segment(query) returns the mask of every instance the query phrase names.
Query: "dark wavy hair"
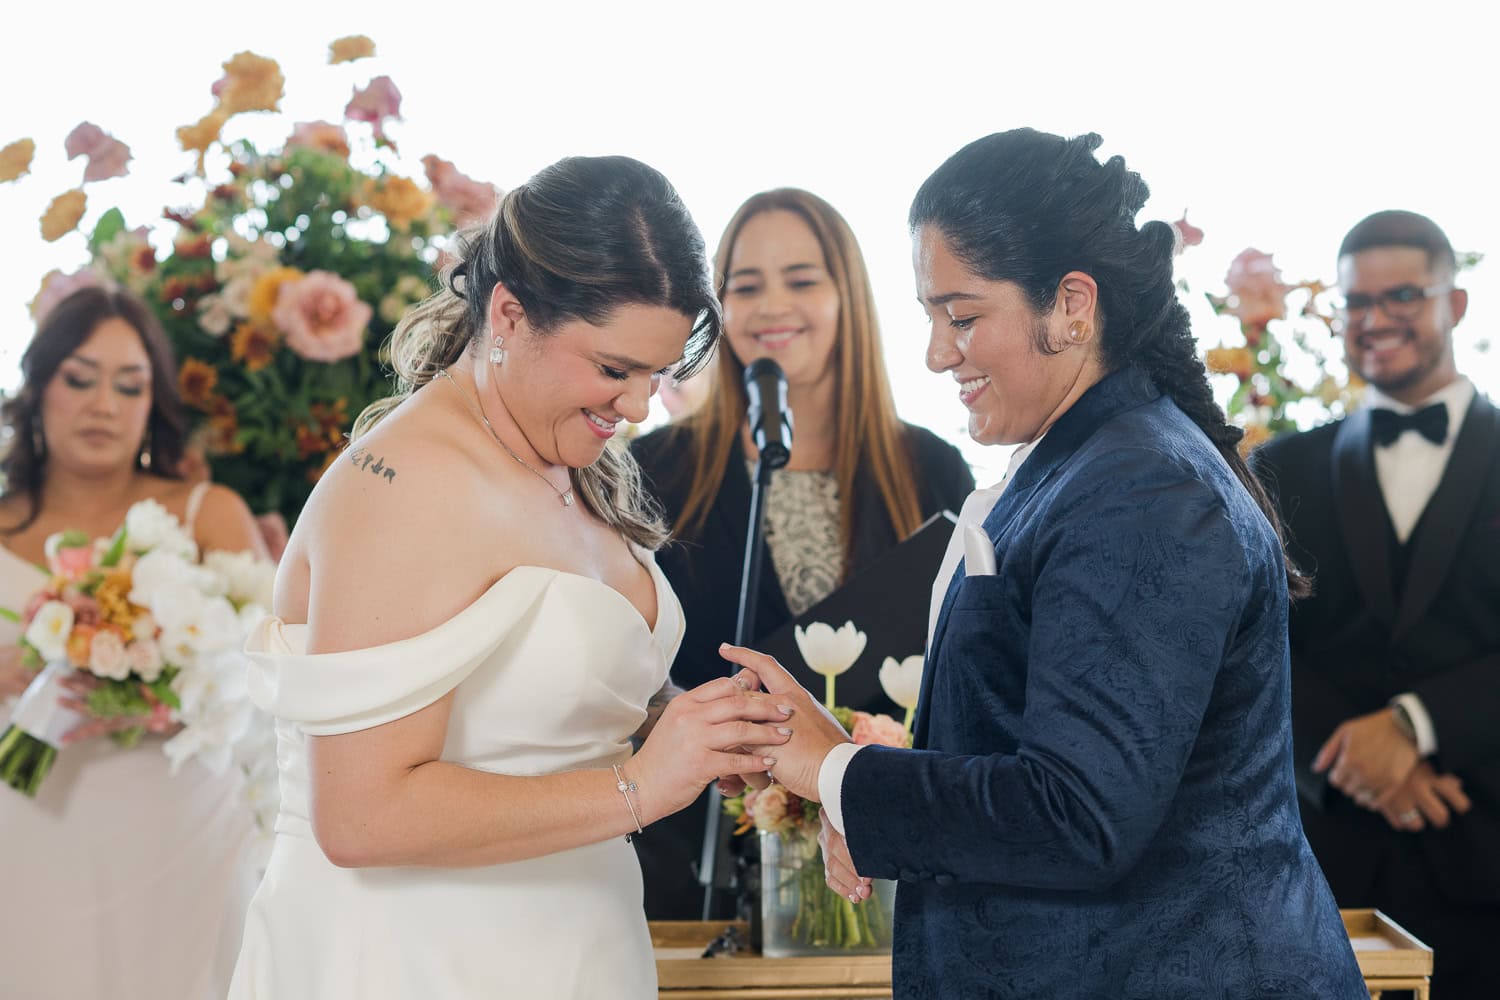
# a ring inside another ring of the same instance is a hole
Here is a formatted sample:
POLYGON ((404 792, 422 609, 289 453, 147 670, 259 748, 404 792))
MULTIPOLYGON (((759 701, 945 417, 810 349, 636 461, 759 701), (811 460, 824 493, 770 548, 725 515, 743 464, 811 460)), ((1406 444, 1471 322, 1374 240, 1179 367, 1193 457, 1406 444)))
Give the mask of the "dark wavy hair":
MULTIPOLYGON (((1214 398, 1185 307, 1177 299, 1172 265, 1177 236, 1170 225, 1155 220, 1137 228, 1135 218, 1150 194, 1146 183, 1117 155, 1101 163, 1094 154, 1103 140, 1094 133, 1068 139, 1026 128, 976 139, 945 162, 920 188, 908 214, 911 231, 930 225, 941 233, 951 251, 974 273, 989 280, 1016 283, 1039 314, 1053 309, 1063 276, 1074 270, 1091 275, 1098 287, 1097 325, 1103 364, 1108 371, 1136 364, 1191 418, 1217 448, 1282 540, 1289 594, 1298 598, 1310 593, 1310 583, 1285 555, 1284 536, 1274 504, 1237 449, 1244 431, 1229 424, 1214 398)), ((1040 327, 1033 340, 1038 351, 1052 351, 1040 327)))
MULTIPOLYGON (((686 378, 707 363, 721 330, 721 315, 703 236, 674 188, 661 173, 639 161, 621 156, 564 158, 506 194, 489 221, 460 233, 438 292, 409 311, 392 335, 390 348, 397 379, 397 393, 368 407, 355 424, 356 437, 460 356, 486 332, 488 303, 496 285, 502 283, 519 301, 532 328, 544 335, 570 319, 601 325, 619 306, 638 305, 666 307, 694 320, 677 377, 686 378)), ((655 549, 666 539, 666 530, 640 486, 639 469, 626 449, 607 449, 593 465, 569 472, 583 506, 638 544, 655 549)))
POLYGON ((21 359, 22 386, 0 409, 0 416, 9 434, 9 444, 0 465, 5 495, 27 494, 30 503, 27 515, 19 524, 0 528, 0 534, 15 534, 33 523, 40 511, 41 492, 46 473, 47 452, 41 418, 43 396, 63 361, 73 354, 105 319, 118 318, 129 324, 140 338, 149 360, 152 404, 137 459, 140 469, 164 478, 177 479, 185 448, 186 416, 177 385, 175 354, 151 308, 135 294, 120 288, 88 287, 69 294, 44 316, 21 359))

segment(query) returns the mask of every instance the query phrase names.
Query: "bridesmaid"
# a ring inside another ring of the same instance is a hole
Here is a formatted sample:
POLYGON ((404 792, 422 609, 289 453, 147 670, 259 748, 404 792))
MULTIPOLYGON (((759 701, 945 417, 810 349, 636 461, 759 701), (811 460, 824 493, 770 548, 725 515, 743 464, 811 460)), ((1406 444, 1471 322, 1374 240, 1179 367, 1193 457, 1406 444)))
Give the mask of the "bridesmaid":
MULTIPOLYGON (((237 782, 191 765, 171 776, 159 737, 148 737, 130 751, 98 738, 82 739, 63 751, 35 800, 0 786, 0 972, 5 996, 30 1000, 220 998, 226 990, 255 873, 249 855, 254 821, 241 803, 237 782)), ((11 444, 0 465, 6 485, 0 496, 0 606, 18 609, 46 582, 44 544, 49 535, 69 527, 100 537, 115 532, 133 503, 153 498, 182 520, 202 550, 265 552, 259 533, 244 501, 225 487, 190 483, 175 475, 183 455, 184 419, 170 346, 147 305, 127 291, 88 287, 67 297, 43 318, 21 361, 23 385, 2 411, 11 444)), ((0 619, 0 700, 23 691, 31 676, 20 664, 17 625, 0 619)), ((96 737, 103 727, 89 725, 84 731, 96 737)), ((10 712, 0 707, 0 727, 10 712)))

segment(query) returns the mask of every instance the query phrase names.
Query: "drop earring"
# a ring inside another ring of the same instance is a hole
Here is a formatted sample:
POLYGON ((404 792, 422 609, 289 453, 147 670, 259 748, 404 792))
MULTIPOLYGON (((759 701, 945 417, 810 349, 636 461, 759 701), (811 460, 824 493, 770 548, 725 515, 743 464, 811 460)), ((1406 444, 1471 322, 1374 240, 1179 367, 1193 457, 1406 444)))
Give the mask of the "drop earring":
POLYGON ((507 353, 503 347, 503 338, 497 335, 493 339, 492 346, 489 353, 489 360, 491 364, 498 365, 503 365, 506 359, 507 353))

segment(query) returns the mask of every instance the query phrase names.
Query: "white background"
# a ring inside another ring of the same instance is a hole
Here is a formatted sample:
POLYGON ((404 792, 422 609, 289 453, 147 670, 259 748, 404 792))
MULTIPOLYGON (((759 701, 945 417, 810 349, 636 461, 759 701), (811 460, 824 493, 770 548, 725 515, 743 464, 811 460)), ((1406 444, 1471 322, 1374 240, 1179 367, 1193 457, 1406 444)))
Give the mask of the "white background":
MULTIPOLYGON (((1496 196, 1493 106, 1497 94, 1494 37, 1479 3, 1001 3, 888 2, 492 3, 224 4, 86 2, 12 5, 0 38, 0 144, 31 136, 39 146, 31 176, 0 188, 0 388, 16 385, 18 356, 32 330, 26 307, 47 269, 75 270, 87 257, 80 234, 44 244, 36 222, 53 196, 79 183, 83 161, 66 161, 61 141, 77 122, 90 120, 129 144, 136 157, 127 178, 89 185, 85 230, 110 204, 122 207, 130 225, 154 223, 162 206, 187 202, 169 180, 192 162, 177 149, 173 130, 207 113, 221 62, 244 48, 279 61, 286 76, 285 115, 243 115, 227 132, 277 146, 295 121, 338 118, 354 86, 381 72, 392 76, 404 95, 404 121, 391 129, 414 176, 423 153, 437 153, 471 175, 508 188, 564 154, 625 153, 652 163, 677 185, 713 246, 734 208, 755 190, 798 185, 826 197, 846 215, 863 245, 874 278, 897 402, 906 417, 961 441, 964 417, 951 382, 922 368, 925 321, 914 299, 904 212, 920 181, 963 143, 992 131, 1024 125, 1067 134, 1094 130, 1148 180, 1154 196, 1140 218, 1176 219, 1185 209, 1208 238, 1179 261, 1199 336, 1208 344, 1237 333, 1234 321, 1212 317, 1201 294, 1219 290, 1229 261, 1247 245, 1273 252, 1287 279, 1334 278, 1334 251, 1347 228, 1370 211, 1399 206, 1432 215, 1460 250, 1488 251, 1489 260, 1464 276, 1473 307, 1458 333, 1460 366, 1492 397, 1500 394, 1500 352, 1477 353, 1500 318, 1500 197, 1496 196), (327 42, 360 32, 377 41, 377 59, 327 66, 327 42)), ((1003 466, 1003 453, 966 446, 982 483, 1003 466)))

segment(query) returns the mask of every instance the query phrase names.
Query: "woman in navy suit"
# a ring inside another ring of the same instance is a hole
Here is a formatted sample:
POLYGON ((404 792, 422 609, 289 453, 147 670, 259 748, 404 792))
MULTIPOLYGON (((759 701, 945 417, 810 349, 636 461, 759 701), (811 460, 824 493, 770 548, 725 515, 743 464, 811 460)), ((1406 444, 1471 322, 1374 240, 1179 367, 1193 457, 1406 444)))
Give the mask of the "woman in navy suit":
POLYGON ((1215 404, 1171 275, 1175 233, 1164 223, 1134 224, 1148 188, 1118 157, 1099 163, 1097 135, 1071 139, 1021 129, 980 139, 953 156, 921 187, 910 212, 918 295, 932 322, 927 366, 952 377, 976 441, 1019 447, 1005 482, 971 496, 954 536, 952 577, 939 582, 913 750, 856 746, 769 657, 726 646, 725 658, 757 670, 769 691, 795 700, 792 741, 773 749, 775 780, 822 803, 829 884, 857 901, 868 896, 868 877, 899 878, 894 988, 898 997, 1367 998, 1333 898, 1306 844, 1295 802, 1289 721, 1288 600, 1308 587, 1285 560, 1275 513, 1236 450, 1240 435, 1215 404))

